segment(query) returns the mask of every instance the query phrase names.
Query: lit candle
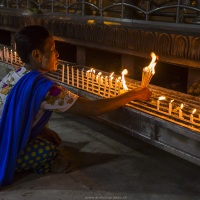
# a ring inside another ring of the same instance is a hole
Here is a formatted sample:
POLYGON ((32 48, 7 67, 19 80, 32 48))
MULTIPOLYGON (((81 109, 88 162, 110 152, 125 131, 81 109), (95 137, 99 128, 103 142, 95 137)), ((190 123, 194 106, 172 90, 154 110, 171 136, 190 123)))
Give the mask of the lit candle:
POLYGON ((82 69, 82 74, 81 72, 82 76, 82 89, 84 89, 84 69, 82 69))
POLYGON ((102 84, 102 78, 101 74, 103 73, 99 72, 98 75, 99 79, 98 77, 98 83, 99 85, 102 84))
POLYGON ((112 86, 112 81, 114 72, 112 72, 109 77, 109 82, 111 88, 112 86))
POLYGON ((67 65, 67 84, 69 84, 69 65, 67 65))
POLYGON ((2 62, 3 60, 3 52, 0 48, 0 55, 2 62))
POLYGON ((169 104, 169 112, 168 110, 169 115, 171 115, 172 109, 172 102, 175 100, 171 100, 169 104))
POLYGON ((4 59, 5 61, 6 59, 6 48, 4 47, 3 55, 4 59))
POLYGON ((65 67, 63 63, 62 68, 62 82, 64 82, 64 68, 65 70, 64 66, 65 67))
POLYGON ((101 78, 103 78, 99 76, 98 89, 98 93, 100 96, 101 83, 101 78))
POLYGON ((110 97, 111 84, 110 79, 109 81, 108 93, 108 97, 110 97))
POLYGON ((160 100, 165 100, 167 98, 163 96, 160 96, 157 101, 157 111, 159 111, 160 107, 160 100))
POLYGON ((100 79, 100 84, 103 84, 103 76, 101 76, 100 79))
POLYGON ((79 87, 79 70, 77 68, 77 87, 79 87))
POLYGON ((114 92, 114 96, 116 96, 117 92, 118 79, 116 77, 115 81, 114 92))
POLYGON ((104 80, 104 98, 106 95, 106 87, 107 81, 107 77, 105 77, 104 80))
POLYGON ((95 74, 95 70, 92 69, 92 92, 94 92, 94 86, 95 74))
POLYGON ((15 59, 15 63, 17 63, 17 59, 16 50, 14 53, 15 59))
POLYGON ((74 86, 74 67, 72 65, 71 69, 72 75, 72 86, 74 86))
POLYGON ((96 83, 99 83, 99 75, 97 73, 96 79, 96 83))
POLYGON ((11 49, 11 58, 10 59, 12 65, 13 62, 13 53, 11 49))
POLYGON ((192 114, 190 116, 190 122, 193 123, 194 123, 193 119, 193 115, 196 111, 196 110, 195 108, 192 112, 192 114))
POLYGON ((128 70, 126 69, 124 69, 121 74, 122 74, 122 83, 124 91, 128 91, 128 87, 127 87, 125 79, 125 75, 128 74, 128 70))
POLYGON ((89 71, 90 70, 86 71, 86 76, 87 80, 86 85, 86 89, 88 92, 89 79, 89 71))
POLYGON ((7 55, 6 56, 6 62, 10 61, 9 60, 9 49, 7 47, 6 52, 7 55))
POLYGON ((119 77, 118 80, 118 96, 120 94, 121 84, 121 77, 119 77))
POLYGON ((92 79, 94 80, 96 75, 95 74, 95 70, 92 70, 92 79))
POLYGON ((108 77, 106 75, 104 81, 105 79, 105 87, 109 86, 108 85, 108 77))
MULTIPOLYGON (((112 75, 109 77, 109 88, 108 95, 110 98, 111 93, 112 81, 113 78, 112 75)), ((112 72, 112 74, 113 74, 113 73, 112 72)))
POLYGON ((179 118, 182 119, 183 119, 182 114, 182 110, 184 105, 182 103, 179 110, 179 118))

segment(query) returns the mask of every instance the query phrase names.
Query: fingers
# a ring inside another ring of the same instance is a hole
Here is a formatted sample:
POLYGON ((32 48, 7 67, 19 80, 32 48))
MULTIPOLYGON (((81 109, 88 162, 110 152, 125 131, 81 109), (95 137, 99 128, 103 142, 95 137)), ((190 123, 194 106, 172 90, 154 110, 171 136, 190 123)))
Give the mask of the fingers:
POLYGON ((142 101, 146 101, 149 100, 152 94, 153 93, 149 90, 150 89, 146 87, 144 88, 138 88, 139 90, 139 94, 140 94, 138 99, 142 101))

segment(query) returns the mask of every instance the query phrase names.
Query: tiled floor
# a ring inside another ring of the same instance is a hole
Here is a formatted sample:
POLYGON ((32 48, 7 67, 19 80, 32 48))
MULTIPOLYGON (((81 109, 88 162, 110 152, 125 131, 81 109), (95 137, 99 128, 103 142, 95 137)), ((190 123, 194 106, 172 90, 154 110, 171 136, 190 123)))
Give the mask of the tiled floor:
POLYGON ((25 174, 21 177, 17 177, 11 186, 4 188, 0 191, 0 200, 34 200, 38 199, 53 200, 71 200, 102 199, 155 200, 200 200, 200 167, 172 155, 140 141, 134 138, 104 125, 100 124, 89 118, 79 117, 71 115, 67 115, 54 114, 50 121, 50 128, 58 132, 63 140, 63 145, 66 150, 69 157, 75 161, 75 167, 71 172, 63 174, 49 174, 45 175, 25 174))

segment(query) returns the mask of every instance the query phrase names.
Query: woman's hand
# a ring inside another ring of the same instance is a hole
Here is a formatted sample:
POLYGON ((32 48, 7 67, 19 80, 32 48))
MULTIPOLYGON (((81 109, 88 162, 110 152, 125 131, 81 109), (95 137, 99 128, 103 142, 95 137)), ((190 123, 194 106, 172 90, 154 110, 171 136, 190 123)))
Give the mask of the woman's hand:
POLYGON ((134 90, 136 93, 136 99, 138 100, 145 101, 149 100, 150 96, 151 98, 152 93, 147 87, 143 88, 144 87, 139 87, 134 90))
POLYGON ((46 127, 41 131, 40 136, 56 145, 60 145, 62 141, 62 140, 58 134, 54 131, 46 127))

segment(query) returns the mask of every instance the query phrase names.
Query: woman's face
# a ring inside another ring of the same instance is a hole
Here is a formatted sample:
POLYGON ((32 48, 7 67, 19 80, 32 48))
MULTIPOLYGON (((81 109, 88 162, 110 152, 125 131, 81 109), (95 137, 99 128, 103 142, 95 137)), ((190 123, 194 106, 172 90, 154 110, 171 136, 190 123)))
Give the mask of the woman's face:
POLYGON ((59 53, 57 51, 55 47, 55 42, 52 36, 49 36, 45 41, 44 50, 42 54, 42 70, 47 71, 56 71, 57 69, 59 53))

